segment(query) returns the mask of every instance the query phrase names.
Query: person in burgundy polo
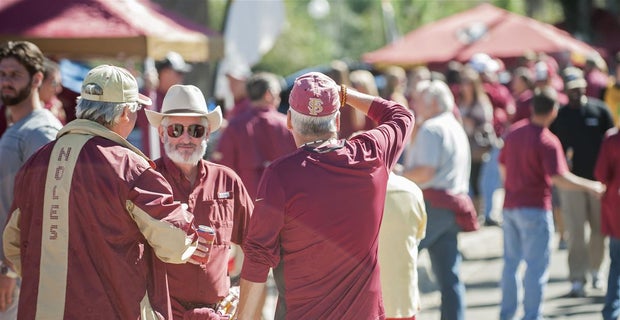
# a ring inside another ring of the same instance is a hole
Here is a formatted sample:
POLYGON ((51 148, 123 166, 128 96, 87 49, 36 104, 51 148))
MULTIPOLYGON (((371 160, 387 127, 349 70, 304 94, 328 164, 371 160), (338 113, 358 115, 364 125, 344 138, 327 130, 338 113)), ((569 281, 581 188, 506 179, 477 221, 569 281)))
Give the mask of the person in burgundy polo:
POLYGON ((519 67, 513 71, 513 79, 511 83, 512 94, 513 94, 515 101, 515 113, 510 121, 513 123, 525 119, 529 119, 531 115, 531 103, 533 95, 533 91, 532 88, 534 87, 533 78, 531 70, 525 67, 519 67))
POLYGON ((239 115, 242 114, 251 109, 252 102, 248 96, 247 87, 247 80, 252 74, 252 73, 248 66, 241 64, 231 64, 225 73, 231 95, 233 99, 233 107, 225 113, 225 119, 230 120, 239 115))
POLYGON ((544 290, 548 279, 548 269, 551 252, 551 243, 554 230, 552 213, 551 188, 552 183, 559 188, 588 191, 594 194, 600 194, 604 188, 601 183, 576 176, 569 171, 560 141, 548 128, 557 116, 559 105, 555 89, 547 86, 544 90, 537 89, 534 96, 531 119, 523 120, 512 125, 504 139, 504 144, 499 157, 501 175, 504 179, 505 196, 503 213, 504 253, 504 265, 501 282, 502 296, 500 312, 500 319, 513 319, 517 312, 518 302, 523 301, 524 314, 523 319, 541 319, 544 290), (525 262, 527 267, 522 281, 518 280, 518 272, 521 261, 525 262), (519 288, 523 283, 523 299, 518 298, 519 288))
POLYGON ((174 319, 181 320, 185 318, 193 319, 210 314, 211 320, 219 318, 215 315, 221 301, 229 295, 230 281, 228 273, 228 264, 231 243, 241 245, 246 235, 253 204, 239 176, 230 168, 203 160, 210 134, 220 127, 222 120, 222 115, 219 107, 212 111, 208 110, 205 99, 199 88, 191 85, 172 85, 163 100, 161 113, 147 110, 146 115, 151 125, 157 128, 165 153, 163 157, 155 161, 158 170, 171 185, 174 199, 186 204, 195 217, 194 226, 206 225, 215 229, 216 237, 207 263, 202 265, 190 264, 168 264, 167 269, 172 308, 174 319))
MULTIPOLYGON (((154 62, 154 70, 145 70, 144 78, 145 82, 143 89, 146 96, 150 97, 153 101, 152 105, 144 109, 144 111, 148 110, 161 111, 163 100, 166 93, 171 86, 178 84, 184 84, 187 74, 193 70, 193 66, 187 63, 179 53, 170 50, 163 59, 154 62)), ((153 139, 154 134, 149 130, 150 128, 145 112, 139 112, 134 131, 139 134, 130 135, 130 139, 136 136, 135 140, 129 140, 147 155, 152 158, 158 157, 163 153, 162 146, 153 139)))
POLYGON ((241 274, 241 290, 238 320, 257 319, 262 307, 257 293, 262 292, 270 269, 274 267, 274 278, 281 289, 276 314, 276 319, 385 319, 377 254, 379 229, 383 214, 388 176, 408 140, 414 124, 412 113, 405 107, 394 102, 341 87, 323 73, 311 72, 298 77, 295 81, 289 98, 290 106, 287 116, 288 127, 292 130, 298 150, 275 161, 267 168, 260 183, 248 234, 243 246, 245 257, 241 274), (379 123, 377 127, 347 139, 338 139, 339 111, 347 105, 355 108, 379 123))
POLYGON ((253 74, 247 81, 247 92, 251 102, 250 108, 243 113, 230 120, 228 125, 219 139, 217 151, 212 157, 213 161, 231 168, 241 177, 250 195, 254 199, 263 172, 268 165, 277 158, 292 152, 296 149, 292 133, 287 129, 286 116, 277 110, 280 103, 280 94, 281 88, 278 76, 265 72, 253 74))
POLYGON ((606 185, 606 191, 601 200, 601 230, 603 234, 609 236, 609 253, 610 261, 606 295, 604 307, 602 311, 603 319, 608 320, 618 319, 620 316, 620 132, 617 126, 607 131, 607 134, 602 143, 594 170, 594 174, 597 180, 606 185))

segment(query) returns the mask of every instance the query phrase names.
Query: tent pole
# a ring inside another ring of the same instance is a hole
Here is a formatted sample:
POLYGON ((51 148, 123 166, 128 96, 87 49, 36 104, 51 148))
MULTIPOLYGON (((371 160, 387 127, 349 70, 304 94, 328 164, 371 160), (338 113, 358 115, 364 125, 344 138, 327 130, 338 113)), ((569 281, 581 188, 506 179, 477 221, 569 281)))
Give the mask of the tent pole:
MULTIPOLYGON (((219 71, 220 65, 221 65, 220 60, 224 59, 226 54, 225 48, 226 44, 224 41, 224 57, 214 62, 214 66, 212 70, 211 92, 214 96, 217 83, 217 79, 219 71)), ((221 35, 225 38, 226 27, 228 22, 229 14, 232 3, 235 0, 227 0, 224 13, 224 18, 220 30, 221 35)))

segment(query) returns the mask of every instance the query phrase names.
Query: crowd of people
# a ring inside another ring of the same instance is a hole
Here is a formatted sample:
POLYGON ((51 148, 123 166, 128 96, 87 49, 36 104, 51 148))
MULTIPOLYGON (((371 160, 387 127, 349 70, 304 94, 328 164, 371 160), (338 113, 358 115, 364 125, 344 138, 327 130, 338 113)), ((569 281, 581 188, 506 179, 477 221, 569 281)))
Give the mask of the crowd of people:
POLYGON ((554 235, 558 233, 558 247, 568 249, 569 297, 586 297, 588 286, 607 289, 603 319, 617 319, 620 315, 620 162, 618 120, 620 97, 620 54, 610 75, 601 59, 589 56, 581 66, 559 64, 550 54, 525 55, 513 66, 480 52, 464 62, 451 61, 442 72, 420 66, 407 70, 395 65, 377 71, 351 70, 343 61, 333 61, 327 73, 310 72, 297 77, 291 87, 286 113, 278 112, 284 84, 279 75, 236 68, 226 72, 235 105, 212 108, 199 88, 185 83, 184 75, 193 69, 174 51, 155 63, 156 74, 141 82, 125 68, 99 64, 86 75, 72 115, 58 98, 61 88, 59 66, 30 42, 12 41, 0 46, 0 223, 5 226, 0 248, 0 319, 81 318, 94 314, 106 319, 286 319, 415 319, 420 309, 416 264, 419 250, 427 250, 441 294, 441 319, 465 320, 466 292, 460 273, 459 233, 501 226, 504 238, 499 319, 514 319, 522 302, 524 319, 540 319, 554 235), (275 315, 264 315, 267 291, 272 284, 278 294, 275 315), (601 265, 607 250, 611 261, 606 286, 601 265), (497 189, 504 188, 503 215, 497 216, 497 189), (522 280, 518 271, 521 261, 527 265, 522 280), (206 227, 214 232, 210 238, 200 232, 206 227))

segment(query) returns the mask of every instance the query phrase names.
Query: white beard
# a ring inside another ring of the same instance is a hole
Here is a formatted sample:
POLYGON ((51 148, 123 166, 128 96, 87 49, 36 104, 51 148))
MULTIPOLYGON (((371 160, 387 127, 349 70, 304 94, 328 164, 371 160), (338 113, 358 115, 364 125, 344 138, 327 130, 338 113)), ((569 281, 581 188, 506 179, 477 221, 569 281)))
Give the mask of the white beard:
POLYGON ((165 135, 164 140, 164 147, 166 154, 173 162, 177 163, 194 165, 198 163, 203 157, 206 151, 207 147, 207 139, 203 139, 200 145, 192 154, 188 155, 176 150, 175 146, 169 142, 169 137, 165 135))

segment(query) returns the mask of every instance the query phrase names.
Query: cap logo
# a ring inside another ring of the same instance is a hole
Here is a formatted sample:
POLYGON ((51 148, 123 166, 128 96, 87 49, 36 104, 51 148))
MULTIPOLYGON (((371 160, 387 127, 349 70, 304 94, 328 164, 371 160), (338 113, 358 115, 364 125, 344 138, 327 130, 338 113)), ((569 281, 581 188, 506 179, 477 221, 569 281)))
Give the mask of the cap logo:
POLYGON ((321 99, 317 98, 310 98, 309 101, 308 106, 309 114, 313 116, 315 116, 319 114, 323 111, 323 105, 322 107, 323 102, 321 99))
POLYGON ((95 83, 87 83, 89 84, 84 84, 82 89, 84 92, 85 93, 91 95, 95 95, 99 96, 103 95, 103 91, 102 87, 95 83))

